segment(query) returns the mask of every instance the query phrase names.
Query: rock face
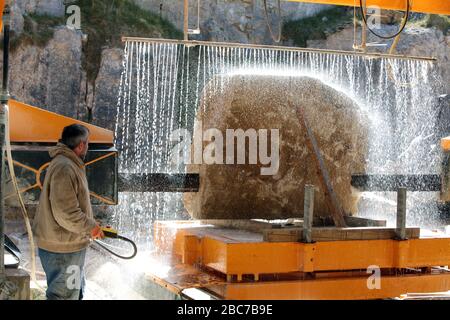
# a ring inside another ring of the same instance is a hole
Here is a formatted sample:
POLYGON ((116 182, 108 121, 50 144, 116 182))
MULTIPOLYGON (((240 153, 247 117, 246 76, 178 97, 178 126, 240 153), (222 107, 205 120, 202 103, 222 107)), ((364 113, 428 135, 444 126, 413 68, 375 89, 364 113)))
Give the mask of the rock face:
MULTIPOLYGON (((16 0, 15 2, 14 0, 14 5, 18 6, 21 10, 22 13, 34 13, 36 10, 36 6, 39 1, 40 0, 16 0)), ((60 1, 63 2, 63 0, 60 1)), ((45 1, 40 1, 43 2, 45 1)))
MULTIPOLYGON (((329 216, 330 212, 324 197, 324 189, 321 185, 314 156, 307 144, 307 134, 297 110, 302 107, 320 149, 331 179, 333 187, 345 213, 352 214, 357 210, 358 194, 353 192, 350 182, 352 173, 364 172, 367 149, 367 136, 368 118, 353 100, 316 79, 305 77, 281 77, 236 75, 225 80, 227 84, 222 92, 218 90, 210 90, 214 83, 210 82, 203 95, 204 112, 199 111, 194 136, 199 134, 201 120, 203 132, 211 128, 217 128, 225 138, 226 129, 241 129, 245 131, 249 129, 279 129, 279 169, 274 175, 262 175, 260 169, 270 165, 262 165, 259 157, 257 164, 249 164, 249 143, 245 149, 247 155, 245 164, 236 164, 236 152, 232 164, 196 164, 188 166, 188 171, 200 173, 200 189, 198 193, 186 193, 184 199, 185 206, 191 216, 196 219, 249 219, 256 218, 273 219, 297 217, 303 216, 303 192, 305 184, 312 184, 316 186, 315 201, 315 216, 329 216)), ((210 143, 206 138, 202 150, 210 143)), ((223 144, 223 155, 228 144, 223 144)), ((270 146, 275 140, 268 138, 270 146)), ((261 153, 261 139, 259 145, 261 153)))
POLYGON ((58 27, 55 31, 54 36, 44 48, 40 48, 36 46, 22 46, 14 51, 11 56, 10 71, 10 92, 12 96, 21 101, 67 116, 77 118, 79 113, 78 106, 80 95, 80 83, 82 72, 82 62, 81 33, 64 27, 58 27))
POLYGON ((11 12, 12 10, 11 19, 11 30, 16 33, 19 34, 23 31, 24 26, 24 22, 23 11, 16 2, 12 5, 11 12))
POLYGON ((22 45, 11 52, 10 63, 10 83, 9 90, 12 97, 22 102, 36 106, 56 113, 92 123, 110 129, 114 129, 114 123, 117 101, 117 96, 122 68, 122 62, 123 50, 116 48, 103 50, 99 73, 94 83, 87 81, 85 72, 82 65, 82 33, 63 26, 56 29, 52 38, 44 48, 32 45, 22 45))
POLYGON ((34 13, 42 15, 57 16, 63 16, 65 12, 65 3, 75 2, 74 1, 56 0, 15 0, 14 3, 21 11, 21 13, 34 13))
POLYGON ((102 58, 99 72, 95 84, 95 94, 92 109, 92 118, 95 119, 95 124, 106 128, 113 129, 114 121, 116 115, 118 90, 120 83, 121 75, 123 67, 122 65, 123 53, 123 49, 105 49, 102 54, 102 58))
MULTIPOLYGON (((262 0, 224 0, 206 1, 202 0, 200 3, 200 25, 201 33, 199 37, 194 35, 189 38, 199 40, 220 41, 246 43, 269 44, 274 44, 270 35, 265 18, 262 0)), ((159 14, 174 24, 178 29, 183 30, 183 1, 175 0, 132 0, 137 4, 143 8, 159 14)), ((289 2, 282 2, 282 18, 284 21, 311 16, 321 11, 329 8, 329 6, 289 2)), ((198 13, 197 1, 189 1, 189 29, 197 28, 198 24, 198 13)), ((276 2, 268 1, 269 18, 276 34, 278 31, 278 20, 276 2)))
POLYGON ((71 1, 57 0, 37 0, 36 3, 36 7, 35 11, 37 14, 55 16, 64 16, 65 12, 65 2, 69 3, 71 1))
POLYGON ((69 2, 62 0, 16 0, 12 2, 11 13, 11 30, 18 34, 23 33, 24 21, 24 15, 28 14, 49 15, 47 16, 61 17, 65 15, 65 9, 66 7, 65 2, 69 2))

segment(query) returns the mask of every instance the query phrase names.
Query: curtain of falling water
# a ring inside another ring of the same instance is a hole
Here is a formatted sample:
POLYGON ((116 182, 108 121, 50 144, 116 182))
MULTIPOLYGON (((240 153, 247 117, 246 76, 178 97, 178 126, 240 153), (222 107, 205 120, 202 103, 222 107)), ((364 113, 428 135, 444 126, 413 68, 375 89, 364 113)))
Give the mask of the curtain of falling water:
MULTIPOLYGON (((315 52, 285 51, 275 49, 224 47, 206 45, 190 46, 173 43, 156 43, 132 41, 126 42, 117 108, 116 131, 116 144, 120 154, 120 173, 184 172, 185 168, 181 166, 175 167, 170 162, 172 143, 169 138, 172 131, 185 127, 192 133, 194 119, 201 100, 204 86, 212 78, 214 82, 212 89, 221 91, 227 84, 223 77, 214 76, 234 73, 284 75, 296 76, 305 75, 313 76, 342 91, 357 101, 362 108, 366 109, 371 119, 370 142, 367 173, 406 174, 437 173, 439 169, 439 137, 435 135, 436 103, 434 65, 430 62, 385 58, 373 59, 361 56, 315 52)), ((175 193, 121 193, 114 218, 120 230, 124 230, 140 242, 152 241, 152 221, 186 218, 181 200, 183 195, 175 193)), ((436 208, 425 204, 437 198, 437 194, 410 193, 409 210, 421 212, 408 221, 410 225, 429 221, 434 213, 436 208)), ((360 214, 384 219, 389 216, 379 216, 380 211, 393 217, 396 209, 389 201, 395 200, 395 193, 377 193, 386 199, 386 207, 378 208, 363 199, 360 214), (375 208, 376 212, 370 212, 370 208, 375 208)))

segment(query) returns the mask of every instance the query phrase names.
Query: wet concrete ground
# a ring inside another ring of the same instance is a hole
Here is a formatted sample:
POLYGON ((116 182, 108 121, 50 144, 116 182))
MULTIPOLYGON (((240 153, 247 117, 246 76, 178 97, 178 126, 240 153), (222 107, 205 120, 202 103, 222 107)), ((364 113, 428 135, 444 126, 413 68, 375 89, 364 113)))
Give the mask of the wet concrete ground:
MULTIPOLYGON (((146 254, 141 252, 134 260, 120 260, 99 248, 94 243, 87 251, 85 267, 86 281, 84 300, 140 300, 145 298, 133 288, 134 283, 138 281, 140 272, 137 269, 141 266, 136 262, 146 254)), ((17 245, 22 254, 20 267, 31 274, 31 267, 30 246, 27 234, 19 227, 13 232, 6 232, 12 241, 17 245)), ((30 285, 31 289, 31 298, 35 300, 45 300, 45 292, 38 288, 38 285, 46 290, 46 278, 36 248, 36 274, 37 284, 32 281, 30 285)))

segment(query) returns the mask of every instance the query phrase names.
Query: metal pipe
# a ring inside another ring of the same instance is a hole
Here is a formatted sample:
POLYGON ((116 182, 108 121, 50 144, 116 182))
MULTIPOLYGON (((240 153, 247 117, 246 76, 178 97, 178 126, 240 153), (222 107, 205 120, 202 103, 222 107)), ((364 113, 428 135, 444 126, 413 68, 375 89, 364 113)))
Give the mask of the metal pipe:
POLYGON ((407 189, 403 187, 402 187, 398 189, 397 194, 397 207, 396 228, 396 234, 398 239, 401 240, 405 240, 406 238, 406 199, 407 189))
POLYGON ((188 37, 189 29, 188 31, 189 23, 189 0, 184 0, 184 25, 183 29, 184 33, 184 40, 187 41, 188 41, 188 37))
POLYGON ((304 192, 304 212, 303 229, 302 238, 303 242, 308 243, 312 243, 312 228, 314 208, 314 190, 315 190, 313 185, 305 185, 304 192))
POLYGON ((0 108, 0 150, 1 154, 0 159, 1 157, 0 172, 0 275, 3 275, 5 271, 4 262, 4 221, 5 217, 4 212, 4 198, 5 192, 4 193, 5 182, 4 184, 5 176, 5 160, 4 155, 5 145, 4 140, 5 142, 5 132, 6 118, 5 105, 1 103, 0 108))
POLYGON ((3 17, 2 16, 3 24, 3 67, 2 86, 2 90, 0 98, 0 102, 3 104, 7 103, 9 99, 8 87, 9 71, 9 55, 10 33, 10 8, 7 4, 4 8, 3 17))
POLYGON ((3 68, 2 87, 2 91, 1 102, 3 103, 7 103, 8 101, 8 92, 9 68, 9 30, 10 26, 5 24, 4 25, 4 39, 3 43, 4 47, 3 54, 3 68))
POLYGON ((3 14, 3 35, 4 33, 3 42, 3 77, 2 90, 0 96, 0 154, 1 159, 0 168, 0 275, 5 274, 4 259, 4 217, 5 219, 4 211, 5 177, 5 171, 6 167, 5 162, 5 152, 6 123, 7 119, 6 112, 6 107, 9 98, 8 89, 8 80, 9 58, 9 43, 10 21, 10 9, 9 5, 6 5, 3 14))
MULTIPOLYGON (((367 27, 365 23, 362 23, 361 30, 361 42, 360 49, 364 52, 368 51, 367 50, 367 27)), ((367 13, 367 9, 365 1, 364 2, 364 7, 363 14, 366 15, 367 13)))
POLYGON ((263 45, 247 44, 234 43, 216 42, 189 40, 168 39, 154 38, 124 37, 121 37, 123 42, 139 42, 162 43, 183 44, 187 46, 196 46, 203 45, 208 46, 223 47, 230 48, 228 47, 244 48, 267 49, 274 50, 298 52, 311 52, 344 55, 360 56, 370 58, 382 58, 403 59, 425 61, 435 62, 438 60, 434 57, 429 57, 411 56, 395 54, 375 53, 368 53, 351 51, 337 50, 292 47, 263 45))
MULTIPOLYGON (((307 146, 313 154, 316 165, 317 172, 325 195, 325 199, 336 227, 346 227, 346 223, 344 217, 344 212, 342 208, 339 200, 337 196, 331 183, 330 175, 326 166, 325 162, 321 153, 316 139, 312 131, 308 121, 305 115, 302 107, 297 107, 297 115, 300 121, 306 129, 307 137, 306 142, 307 146)), ((288 104, 292 106, 292 104, 289 100, 288 104)))
MULTIPOLYGON (((395 37, 393 42, 390 48, 389 53, 390 54, 394 54, 395 51, 400 39, 401 35, 401 33, 395 37)), ((405 15, 402 20, 401 23, 402 26, 408 18, 409 17, 405 15)))

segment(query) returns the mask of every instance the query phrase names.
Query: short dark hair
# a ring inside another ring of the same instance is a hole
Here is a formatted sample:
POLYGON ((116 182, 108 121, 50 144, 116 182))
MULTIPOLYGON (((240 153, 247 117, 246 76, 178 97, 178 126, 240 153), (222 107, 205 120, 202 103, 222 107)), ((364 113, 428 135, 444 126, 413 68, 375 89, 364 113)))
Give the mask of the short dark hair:
POLYGON ((61 140, 60 141, 71 149, 73 150, 75 148, 81 143, 79 142, 85 141, 87 140, 89 133, 89 129, 86 127, 80 124, 73 124, 68 126, 67 126, 63 129, 62 136, 61 140))

